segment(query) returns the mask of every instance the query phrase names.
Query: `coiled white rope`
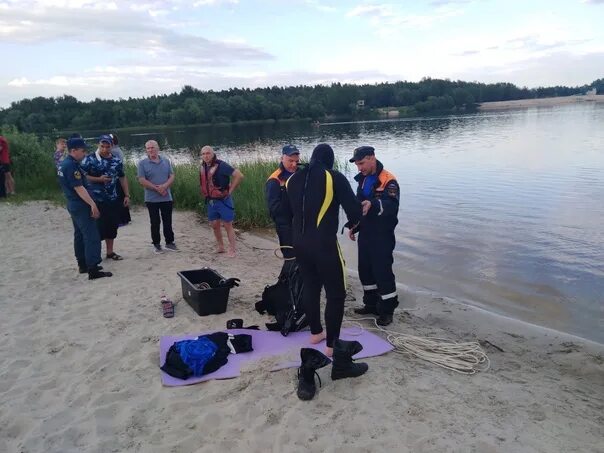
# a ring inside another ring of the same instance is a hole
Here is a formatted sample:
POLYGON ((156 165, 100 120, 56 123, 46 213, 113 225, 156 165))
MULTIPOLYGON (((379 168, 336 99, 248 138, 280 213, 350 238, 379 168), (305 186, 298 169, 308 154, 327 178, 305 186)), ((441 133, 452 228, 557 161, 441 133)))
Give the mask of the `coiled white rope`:
POLYGON ((384 332, 387 336, 387 341, 392 344, 396 353, 411 355, 449 370, 466 375, 472 375, 480 371, 485 372, 490 368, 490 360, 478 342, 457 342, 447 339, 427 337, 418 337, 386 329, 378 325, 374 317, 345 319, 343 320, 348 323, 363 330, 371 330, 384 332), (357 321, 370 320, 374 323, 375 327, 365 327, 357 321))

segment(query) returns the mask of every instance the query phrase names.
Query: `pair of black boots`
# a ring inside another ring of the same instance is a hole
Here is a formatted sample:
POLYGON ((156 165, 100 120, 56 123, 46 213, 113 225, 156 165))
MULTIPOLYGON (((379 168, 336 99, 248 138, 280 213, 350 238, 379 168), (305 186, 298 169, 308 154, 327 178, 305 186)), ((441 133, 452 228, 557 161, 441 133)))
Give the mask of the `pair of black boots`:
POLYGON ((107 271, 103 271, 103 266, 97 265, 91 268, 87 268, 86 266, 79 264, 79 273, 82 274, 88 273, 89 280, 92 280, 100 278, 111 277, 112 273, 107 271))
MULTIPOLYGON (((333 361, 331 375, 332 380, 361 376, 369 369, 368 364, 364 363, 354 363, 352 356, 360 352, 363 348, 361 344, 357 341, 345 341, 339 339, 335 341, 333 349, 333 361)), ((311 400, 314 396, 316 392, 316 387, 314 378, 316 371, 332 362, 329 358, 319 351, 311 348, 302 348, 300 352, 302 364, 298 370, 298 381, 297 396, 302 400, 311 400)), ((318 382, 321 384, 320 377, 318 382)))

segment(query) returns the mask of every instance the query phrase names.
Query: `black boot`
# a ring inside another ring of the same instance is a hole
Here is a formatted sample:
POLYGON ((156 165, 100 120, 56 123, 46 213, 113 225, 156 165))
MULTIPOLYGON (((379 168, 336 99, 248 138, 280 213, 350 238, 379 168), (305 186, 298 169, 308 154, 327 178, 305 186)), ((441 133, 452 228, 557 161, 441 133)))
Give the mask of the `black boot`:
MULTIPOLYGON (((88 273, 89 272, 88 268, 84 265, 78 264, 79 273, 82 274, 88 273)), ((103 268, 102 266, 98 265, 96 267, 97 270, 102 270, 103 268)))
POLYGON ((379 316, 376 322, 380 326, 386 326, 391 324, 393 320, 393 312, 399 304, 398 300, 398 296, 397 296, 383 300, 379 307, 379 316))
POLYGON ((97 266, 95 266, 95 267, 88 270, 88 276, 89 280, 92 280, 102 278, 109 277, 113 276, 111 272, 106 272, 99 270, 97 266))
POLYGON ((314 381, 314 377, 317 369, 319 369, 331 363, 330 359, 319 351, 311 348, 302 348, 300 354, 302 363, 298 371, 298 381, 297 396, 302 400, 311 400, 314 396, 316 392, 316 386, 314 381))
POLYGON ((353 310, 356 314, 365 315, 371 314, 372 315, 378 315, 377 306, 380 300, 379 294, 377 290, 368 290, 363 292, 363 302, 364 306, 360 308, 356 308, 353 310))
POLYGON ((364 363, 354 363, 352 357, 363 349, 362 345, 357 341, 345 341, 339 339, 335 341, 333 351, 333 362, 331 376, 332 380, 341 379, 351 377, 358 377, 365 373, 369 369, 368 364, 364 363))

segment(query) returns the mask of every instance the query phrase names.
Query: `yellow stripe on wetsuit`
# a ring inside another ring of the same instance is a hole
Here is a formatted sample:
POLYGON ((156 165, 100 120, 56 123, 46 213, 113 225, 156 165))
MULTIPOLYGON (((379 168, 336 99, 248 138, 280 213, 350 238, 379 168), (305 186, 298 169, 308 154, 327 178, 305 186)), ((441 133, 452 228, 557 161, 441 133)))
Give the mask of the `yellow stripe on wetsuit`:
POLYGON ((333 200, 333 180, 332 176, 330 172, 326 170, 325 172, 326 176, 325 187, 325 197, 323 201, 322 205, 317 218, 317 227, 318 227, 333 200))

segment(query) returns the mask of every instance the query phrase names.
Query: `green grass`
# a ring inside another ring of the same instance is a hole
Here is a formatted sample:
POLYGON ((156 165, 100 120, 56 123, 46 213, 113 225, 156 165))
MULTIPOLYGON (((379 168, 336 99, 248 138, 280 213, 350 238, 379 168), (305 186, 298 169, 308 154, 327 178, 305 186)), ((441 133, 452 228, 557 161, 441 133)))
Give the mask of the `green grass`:
MULTIPOLYGON (((10 200, 17 203, 32 200, 49 200, 64 205, 65 201, 57 179, 53 158, 54 143, 49 140, 41 139, 35 135, 17 132, 14 128, 1 128, 0 133, 8 139, 13 162, 17 196, 10 196, 10 200)), ((264 193, 264 189, 267 178, 278 166, 278 161, 268 161, 257 160, 242 163, 236 166, 244 175, 244 179, 233 195, 236 213, 235 224, 242 228, 269 227, 273 225, 267 210, 264 193)), ((172 186, 175 209, 195 211, 205 216, 206 206, 200 193, 199 178, 199 164, 190 163, 174 165, 175 180, 172 186)), ((141 206, 144 202, 144 192, 136 177, 136 164, 127 161, 124 170, 128 179, 132 204, 141 206)), ((346 173, 349 169, 349 164, 336 162, 336 168, 346 173)))

